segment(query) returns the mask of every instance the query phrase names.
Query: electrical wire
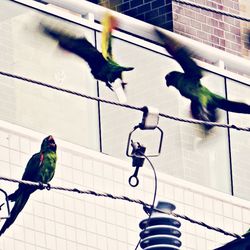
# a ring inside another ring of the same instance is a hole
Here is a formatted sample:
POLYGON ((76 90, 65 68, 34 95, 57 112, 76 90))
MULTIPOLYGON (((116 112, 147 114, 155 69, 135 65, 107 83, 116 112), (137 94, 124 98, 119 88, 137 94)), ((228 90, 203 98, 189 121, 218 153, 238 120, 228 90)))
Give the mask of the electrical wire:
MULTIPOLYGON (((121 200, 141 205, 145 207, 151 207, 151 205, 139 199, 136 199, 130 198, 126 196, 116 196, 109 193, 100 193, 90 190, 82 190, 75 188, 67 188, 59 186, 51 186, 50 184, 46 184, 28 181, 23 180, 19 180, 11 178, 0 176, 0 180, 16 183, 37 187, 37 188, 42 190, 47 189, 48 191, 53 189, 56 190, 64 191, 68 192, 72 192, 80 194, 92 195, 92 196, 108 198, 116 200, 121 200)), ((194 220, 187 216, 175 213, 172 211, 167 212, 153 207, 153 211, 160 213, 161 213, 174 216, 174 217, 182 219, 201 226, 206 228, 228 236, 231 236, 238 239, 242 239, 242 236, 241 236, 237 234, 226 231, 220 228, 211 226, 201 221, 194 220)))
MULTIPOLYGON (((42 83, 44 82, 34 80, 21 76, 1 71, 0 70, 0 75, 13 78, 19 80, 29 83, 45 87, 66 93, 80 97, 104 103, 122 107, 143 112, 143 107, 138 107, 131 105, 119 103, 96 97, 91 96, 74 91, 63 88, 57 87, 47 83, 42 83)), ((210 122, 192 119, 186 119, 177 117, 162 113, 159 113, 159 116, 172 120, 188 123, 194 124, 205 125, 212 125, 212 126, 225 128, 234 129, 239 131, 243 131, 250 132, 250 127, 241 127, 234 125, 217 123, 215 122, 210 122)))
MULTIPOLYGON (((154 192, 152 204, 151 204, 148 215, 149 215, 148 218, 147 222, 145 226, 145 230, 148 227, 151 217, 155 207, 155 203, 157 194, 158 181, 156 171, 152 163, 149 158, 145 155, 143 155, 150 165, 153 171, 154 175, 154 192)), ((140 238, 135 248, 135 250, 137 250, 139 245, 140 245, 141 239, 142 238, 140 238)))
POLYGON ((185 5, 200 9, 214 13, 219 14, 230 17, 240 20, 248 22, 250 22, 250 18, 236 15, 231 13, 220 10, 214 8, 208 7, 204 5, 196 4, 196 3, 184 0, 172 0, 179 3, 185 5))

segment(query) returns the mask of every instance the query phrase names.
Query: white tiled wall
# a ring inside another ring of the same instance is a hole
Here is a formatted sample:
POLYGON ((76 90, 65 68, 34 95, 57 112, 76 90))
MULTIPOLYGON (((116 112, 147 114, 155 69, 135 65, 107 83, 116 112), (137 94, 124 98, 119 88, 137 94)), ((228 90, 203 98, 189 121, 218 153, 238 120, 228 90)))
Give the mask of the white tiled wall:
MULTIPOLYGON (((15 222, 2 236, 0 242, 0 250, 7 250, 33 249, 42 250, 78 250, 82 249, 93 250, 103 250, 118 249, 123 250, 134 249, 138 239, 139 230, 138 223, 146 217, 141 206, 124 201, 114 200, 60 191, 49 190, 34 192, 15 222)), ((58 146, 58 162, 55 176, 50 185, 58 185, 68 187, 74 187, 85 190, 89 189, 98 192, 106 192, 116 195, 124 195, 150 203, 152 199, 154 184, 151 171, 147 163, 145 163, 139 174, 140 182, 139 186, 135 188, 129 186, 127 180, 133 171, 130 159, 123 161, 114 158, 55 138, 58 146)), ((250 203, 185 181, 159 173, 158 194, 157 200, 172 201, 177 207, 176 212, 235 233, 242 234, 248 229, 250 222, 250 203)), ((38 133, 1 121, 0 126, 0 176, 10 177, 20 179, 29 158, 39 150, 41 141, 46 135, 38 133)), ((182 233, 183 250, 209 250, 234 239, 231 237, 222 235, 186 221, 181 220, 182 225, 181 229, 182 233)), ((17 188, 17 184, 0 181, 0 187, 10 193, 17 188)))
MULTIPOLYGON (((124 160, 128 134, 132 128, 141 121, 142 113, 127 109, 105 104, 100 104, 100 124, 97 103, 92 101, 76 97, 28 84, 5 77, 0 76, 0 119, 44 133, 52 133, 59 138, 96 150, 100 148, 100 131, 102 142, 102 152, 124 160)), ((100 25, 91 23, 86 24, 80 17, 73 23, 35 11, 9 0, 1 0, 0 5, 0 29, 3 35, 0 40, 0 69, 41 81, 47 82, 60 87, 78 91, 95 97, 97 93, 96 81, 92 76, 87 63, 75 56, 59 49, 56 42, 42 34, 38 28, 41 21, 54 25, 60 29, 66 29, 77 36, 86 36, 89 41, 100 49, 100 32, 95 32, 93 28, 101 29, 100 25), (76 24, 78 21, 82 26, 76 24)), ((165 131, 161 156, 154 160, 158 170, 164 173, 215 189, 227 193, 231 193, 231 164, 233 176, 234 194, 245 199, 249 199, 249 173, 250 165, 247 157, 250 145, 247 133, 231 131, 231 146, 228 140, 228 130, 220 128, 214 128, 210 136, 205 139, 199 126, 191 124, 182 123, 160 117, 159 126, 165 131), (239 149, 239 144, 244 138, 244 142, 239 149)), ((164 78, 167 73, 173 70, 181 70, 180 66, 172 59, 165 56, 165 50, 161 47, 121 32, 114 31, 113 50, 115 60, 122 65, 135 67, 134 71, 124 72, 124 81, 128 83, 126 89, 129 104, 142 107, 146 105, 156 107, 163 113, 184 118, 190 118, 190 101, 181 96, 176 89, 166 87, 164 78)), ((225 96, 225 80, 221 75, 206 72, 203 83, 216 93, 225 96)), ((114 93, 107 88, 104 83, 100 82, 99 87, 101 97, 108 100, 116 100, 114 93)), ((242 88, 241 84, 233 82, 234 89, 228 91, 228 97, 234 99, 239 91, 239 100, 243 97, 243 92, 247 97, 247 91, 235 90, 242 88)), ((229 115, 230 123, 241 125, 240 115, 229 115)), ((220 112, 221 116, 219 122, 227 123, 227 117, 225 112, 220 112)), ((154 135, 147 141, 151 145, 158 143, 154 135)), ((244 122, 243 126, 249 126, 249 116, 243 115, 244 122)))

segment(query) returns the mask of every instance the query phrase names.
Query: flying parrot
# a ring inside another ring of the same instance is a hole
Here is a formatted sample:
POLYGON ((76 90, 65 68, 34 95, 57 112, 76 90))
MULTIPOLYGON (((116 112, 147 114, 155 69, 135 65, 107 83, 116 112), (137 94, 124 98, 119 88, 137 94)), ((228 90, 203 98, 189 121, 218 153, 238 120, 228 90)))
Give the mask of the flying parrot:
MULTIPOLYGON (((250 106, 244 103, 227 100, 227 99, 212 92, 209 89, 202 85, 200 81, 203 76, 201 70, 192 58, 191 59, 190 52, 184 46, 166 34, 161 32, 159 29, 155 29, 156 34, 162 41, 165 48, 168 52, 179 63, 183 69, 184 73, 173 71, 169 73, 165 76, 166 85, 175 87, 179 91, 181 95, 191 100, 191 113, 193 118, 199 120, 211 122, 218 122, 217 108, 232 112, 250 114, 250 106)), ((206 133, 213 127, 212 125, 204 124, 203 127, 206 133)))
MULTIPOLYGON (((55 172, 57 156, 56 153, 57 146, 52 136, 50 135, 43 140, 40 151, 32 156, 28 162, 21 180, 26 180, 36 182, 40 182, 46 184, 53 178, 55 172)), ((13 193, 8 196, 8 200, 15 202, 15 203, 10 213, 10 217, 6 220, 3 226, 0 231, 1 236, 5 231, 5 230, 11 226, 21 211, 23 209, 31 194, 39 188, 35 186, 30 186, 23 184, 19 184, 18 189, 13 193)))
POLYGON ((102 42, 102 54, 84 37, 75 37, 66 33, 48 26, 41 24, 42 29, 45 34, 51 37, 59 42, 59 46, 64 49, 77 55, 83 59, 87 62, 95 79, 105 82, 108 87, 113 90, 112 84, 118 79, 120 79, 124 90, 126 84, 122 78, 122 71, 130 71, 134 69, 133 67, 124 67, 115 62, 113 58, 112 51, 112 30, 117 27, 117 20, 111 14, 106 14, 103 21, 102 42))

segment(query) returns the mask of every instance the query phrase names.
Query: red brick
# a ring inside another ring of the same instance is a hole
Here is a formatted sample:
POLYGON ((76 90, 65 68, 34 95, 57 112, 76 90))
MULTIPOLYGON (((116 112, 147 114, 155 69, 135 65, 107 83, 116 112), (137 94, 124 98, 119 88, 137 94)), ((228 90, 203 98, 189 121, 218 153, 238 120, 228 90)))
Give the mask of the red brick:
POLYGON ((236 43, 239 43, 240 44, 242 40, 241 36, 236 35, 235 37, 236 39, 236 43))
POLYGON ((198 22, 193 19, 191 19, 191 26, 197 29, 201 30, 201 25, 202 27, 201 22, 198 22))
POLYGON ((198 13, 196 13, 196 17, 195 17, 197 21, 199 21, 205 23, 206 21, 206 16, 202 14, 198 13))
POLYGON ((233 9, 238 10, 238 12, 240 8, 239 7, 239 2, 237 2, 233 4, 233 9))
POLYGON ((177 13, 173 13, 173 20, 176 21, 178 20, 178 14, 177 13))
POLYGON ((213 27, 206 24, 202 24, 202 31, 204 31, 208 33, 212 33, 213 31, 213 27))
POLYGON ((226 0, 223 2, 224 6, 231 8, 234 8, 234 3, 230 0, 226 0))
POLYGON ((187 34, 189 34, 195 36, 197 35, 197 30, 189 26, 187 26, 186 29, 187 34))
POLYGON ((213 44, 218 44, 219 46, 219 38, 213 35, 211 35, 211 40, 213 44))
POLYGON ((241 51, 241 44, 235 43, 231 43, 231 49, 235 51, 241 51))
POLYGON ((223 18, 224 22, 232 25, 235 25, 235 21, 234 18, 227 16, 223 16, 223 18))
POLYGON ((222 46, 214 44, 213 47, 217 48, 221 50, 225 50, 226 49, 222 46))
POLYGON ((195 11, 189 9, 185 9, 184 14, 186 15, 184 16, 190 17, 194 19, 195 19, 196 14, 195 11))
POLYGON ((229 41, 235 41, 236 39, 234 34, 227 32, 225 32, 225 39, 227 39, 229 41))
POLYGON ((204 40, 208 40, 208 33, 201 31, 198 30, 197 33, 197 37, 198 37, 204 40))
POLYGON ((218 21, 223 19, 223 16, 221 14, 213 13, 213 18, 217 20, 218 21))
POLYGON ((219 42, 220 46, 225 47, 226 44, 225 39, 219 39, 219 42))
POLYGON ((186 31, 186 26, 178 22, 174 22, 173 26, 174 25, 173 29, 174 27, 174 31, 182 32, 185 33, 186 31))
POLYGON ((177 20, 181 23, 186 24, 184 25, 190 26, 190 19, 182 15, 178 15, 176 20, 177 20))
POLYGON ((214 32, 214 34, 219 37, 221 38, 225 36, 224 31, 220 29, 216 29, 215 27, 214 32))
POLYGON ((241 34, 240 29, 239 27, 231 26, 230 27, 230 32, 236 35, 240 36, 240 32, 241 34))

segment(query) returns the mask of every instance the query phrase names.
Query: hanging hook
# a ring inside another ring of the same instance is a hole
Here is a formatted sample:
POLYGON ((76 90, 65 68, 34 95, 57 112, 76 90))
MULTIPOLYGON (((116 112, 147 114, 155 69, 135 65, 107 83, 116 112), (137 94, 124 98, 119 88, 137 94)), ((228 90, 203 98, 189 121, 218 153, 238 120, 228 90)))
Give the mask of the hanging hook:
POLYGON ((141 143, 135 142, 134 143, 131 139, 131 145, 133 149, 131 153, 132 159, 132 166, 135 167, 135 170, 133 175, 129 177, 129 183, 132 187, 136 187, 139 183, 138 175, 139 169, 141 166, 142 168, 145 159, 144 156, 143 156, 147 148, 139 144, 141 143))

